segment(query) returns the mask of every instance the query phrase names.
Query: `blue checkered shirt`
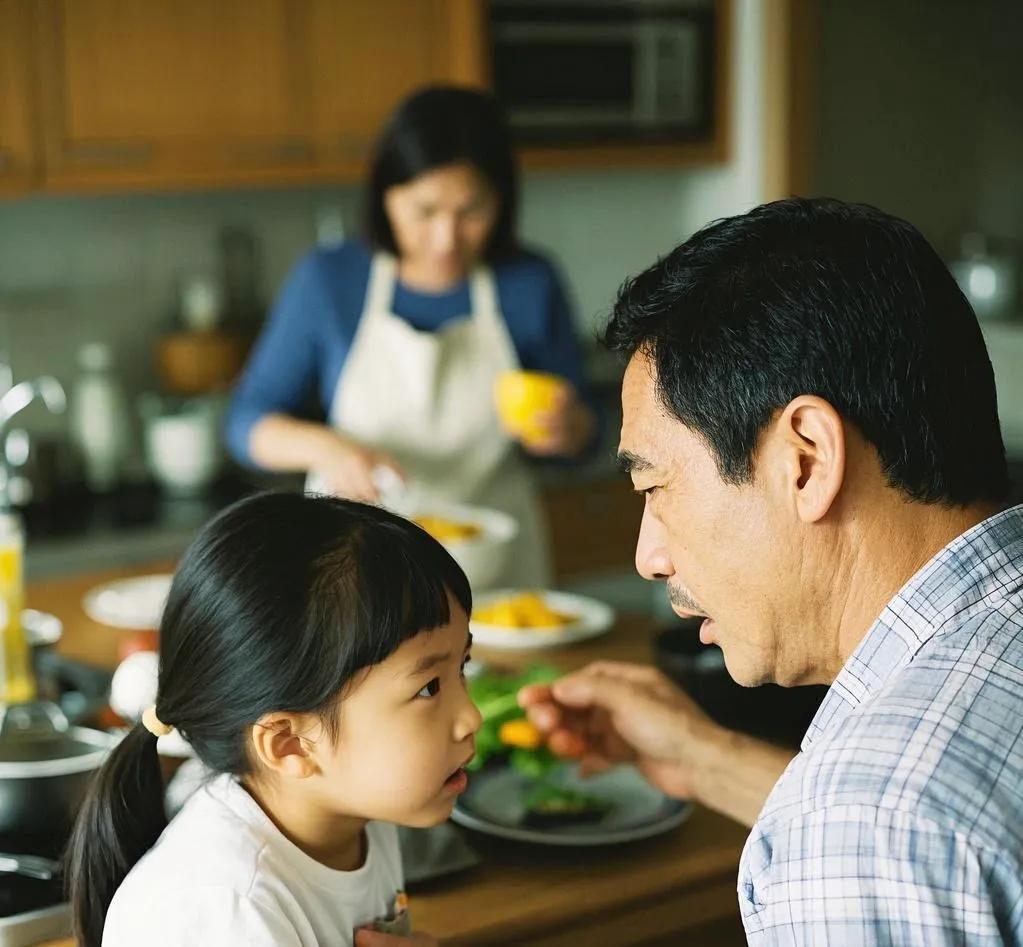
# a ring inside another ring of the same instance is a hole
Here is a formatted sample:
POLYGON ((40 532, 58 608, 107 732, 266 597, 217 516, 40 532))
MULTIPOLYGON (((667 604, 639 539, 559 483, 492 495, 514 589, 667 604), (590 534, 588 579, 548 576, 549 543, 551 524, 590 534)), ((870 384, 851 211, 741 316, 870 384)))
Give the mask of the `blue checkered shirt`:
POLYGON ((844 945, 1023 945, 1023 505, 985 520, 955 540, 926 565, 888 605, 837 676, 807 732, 800 751, 773 789, 746 843, 740 865, 738 894, 749 943, 758 947, 844 945))

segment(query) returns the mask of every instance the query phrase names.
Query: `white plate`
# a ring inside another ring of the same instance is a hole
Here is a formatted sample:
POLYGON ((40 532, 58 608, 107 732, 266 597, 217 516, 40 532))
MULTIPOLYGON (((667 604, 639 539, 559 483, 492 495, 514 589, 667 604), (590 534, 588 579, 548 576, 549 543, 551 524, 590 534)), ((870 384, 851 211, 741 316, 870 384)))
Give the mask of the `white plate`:
POLYGON ((602 797, 613 804, 613 808, 599 821, 539 828, 522 825, 525 810, 523 800, 532 780, 505 766, 469 774, 469 788, 459 799, 452 813, 452 819, 460 825, 490 835, 511 840, 558 846, 594 846, 616 844, 647 838, 670 831, 686 820, 691 812, 691 804, 667 797, 651 786, 633 766, 622 766, 589 778, 580 778, 576 765, 566 763, 556 771, 553 780, 562 786, 602 797))
POLYGON ((141 630, 158 629, 172 578, 171 574, 154 574, 109 582, 89 590, 83 598, 82 605, 87 616, 96 622, 124 629, 141 630))
MULTIPOLYGON (((539 628, 517 628, 488 624, 472 619, 469 624, 475 643, 490 648, 515 650, 557 647, 599 636, 608 632, 614 624, 615 612, 610 606, 596 599, 564 592, 546 591, 540 593, 547 606, 556 611, 576 616, 576 620, 564 625, 539 628)), ((474 597, 474 610, 488 606, 498 600, 508 598, 530 590, 505 589, 488 592, 474 597)))

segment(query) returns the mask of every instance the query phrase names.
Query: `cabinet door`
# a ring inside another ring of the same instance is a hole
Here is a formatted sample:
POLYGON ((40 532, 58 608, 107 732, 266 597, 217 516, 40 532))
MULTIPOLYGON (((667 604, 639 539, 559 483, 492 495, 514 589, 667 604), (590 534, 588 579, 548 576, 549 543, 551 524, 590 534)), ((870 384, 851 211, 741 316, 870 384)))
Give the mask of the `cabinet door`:
POLYGON ((335 0, 311 0, 310 59, 317 93, 314 120, 321 164, 344 177, 355 177, 364 170, 365 160, 381 127, 394 106, 414 89, 433 83, 481 84, 485 81, 483 0, 374 0, 370 2, 339 2, 335 0))
POLYGON ((27 189, 32 183, 38 169, 33 137, 32 116, 33 112, 30 51, 31 47, 31 0, 0 0, 0 194, 27 189))
POLYGON ((286 0, 37 0, 37 35, 40 53, 47 187, 111 185, 120 186, 258 181, 304 174, 312 164, 314 146, 309 136, 311 90, 306 49, 309 3, 286 0))

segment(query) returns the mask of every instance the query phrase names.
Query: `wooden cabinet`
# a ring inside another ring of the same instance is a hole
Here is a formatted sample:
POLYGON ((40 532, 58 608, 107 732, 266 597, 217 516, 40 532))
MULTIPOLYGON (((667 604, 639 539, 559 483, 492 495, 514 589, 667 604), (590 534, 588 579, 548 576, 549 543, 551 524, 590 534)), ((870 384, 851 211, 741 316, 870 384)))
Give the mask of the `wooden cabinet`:
MULTIPOLYGON (((114 190, 360 181, 381 122, 406 93, 429 83, 488 84, 487 0, 6 0, 0 0, 0 190, 114 190)), ((722 161, 727 157, 732 0, 715 0, 717 35, 715 74, 715 135, 711 140, 678 145, 592 144, 575 148, 528 149, 521 154, 525 168, 565 168, 695 164, 722 161)))
POLYGON ((313 119, 320 168, 343 177, 359 176, 386 115, 415 88, 438 83, 479 84, 483 78, 481 4, 476 0, 374 0, 370 2, 339 2, 335 0, 313 0, 310 7, 309 54, 314 86, 313 119))
POLYGON ((146 185, 179 183, 308 166, 312 160, 309 117, 311 77, 303 50, 305 5, 280 0, 145 0, 38 0, 37 23, 47 184, 56 188, 86 184, 146 185))
POLYGON ((46 185, 50 189, 302 181, 359 175, 382 117, 412 88, 437 81, 471 82, 481 78, 482 60, 466 55, 460 38, 471 30, 480 5, 462 0, 216 0, 37 0, 35 32, 40 68, 46 185))
POLYGON ((36 143, 34 137, 32 87, 32 63, 29 46, 24 40, 30 31, 31 11, 31 0, 0 0, 0 193, 11 193, 26 190, 34 183, 38 170, 36 143))

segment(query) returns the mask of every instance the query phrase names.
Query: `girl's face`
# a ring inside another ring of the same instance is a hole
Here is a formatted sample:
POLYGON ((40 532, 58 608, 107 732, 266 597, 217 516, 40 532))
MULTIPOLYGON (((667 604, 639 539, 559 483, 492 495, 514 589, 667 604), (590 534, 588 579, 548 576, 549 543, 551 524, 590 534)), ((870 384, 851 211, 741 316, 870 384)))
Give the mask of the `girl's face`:
POLYGON ((481 259, 498 216, 499 202, 495 191, 471 165, 460 163, 439 167, 423 173, 404 184, 391 187, 384 193, 384 205, 403 266, 403 276, 407 274, 429 290, 440 290, 462 279, 481 259))
POLYGON ((338 739, 332 743, 325 736, 316 749, 320 774, 315 791, 325 809, 341 814, 421 827, 437 824, 447 819, 466 782, 461 770, 474 754, 474 736, 483 720, 466 692, 463 671, 471 641, 466 613, 450 598, 451 620, 447 625, 417 634, 384 660, 359 676, 340 704, 338 739))

